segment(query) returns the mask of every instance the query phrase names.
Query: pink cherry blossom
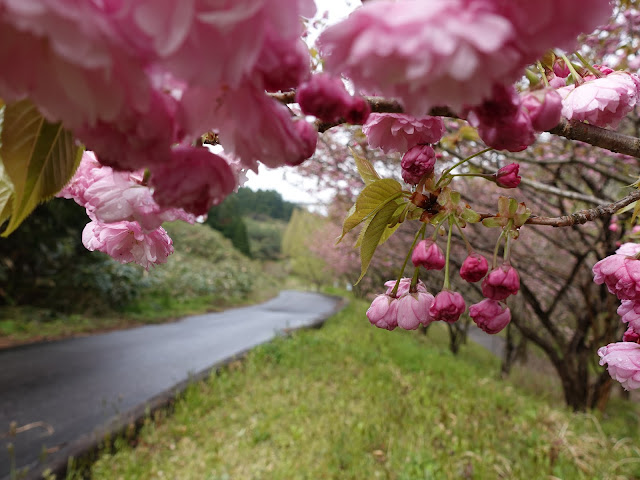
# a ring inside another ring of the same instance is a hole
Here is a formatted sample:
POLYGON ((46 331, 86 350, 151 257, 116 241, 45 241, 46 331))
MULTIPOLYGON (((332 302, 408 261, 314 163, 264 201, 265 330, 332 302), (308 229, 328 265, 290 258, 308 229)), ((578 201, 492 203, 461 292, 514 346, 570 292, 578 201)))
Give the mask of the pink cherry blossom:
POLYGON ((433 321, 444 321, 448 323, 452 323, 456 322, 466 309, 466 304, 461 294, 457 292, 453 292, 449 290, 443 290, 435 296, 434 301, 429 310, 429 315, 432 317, 433 321))
POLYGON ((313 76, 310 80, 302 84, 298 89, 296 95, 296 100, 304 114, 312 115, 325 122, 334 122, 345 116, 352 102, 352 97, 347 91, 341 79, 325 74, 319 74, 313 76))
POLYGON ((344 21, 326 30, 319 40, 328 71, 343 74, 352 79, 357 88, 378 92, 382 95, 400 99, 407 112, 419 115, 427 114, 434 105, 448 105, 455 109, 465 104, 475 104, 489 92, 494 80, 510 81, 514 62, 518 62, 520 54, 508 46, 514 36, 513 28, 508 20, 492 12, 492 6, 481 2, 468 2, 460 0, 438 0, 427 2, 420 0, 408 0, 403 2, 381 1, 367 3, 344 21))
POLYGON ((512 163, 503 167, 498 170, 495 175, 497 185, 503 188, 515 188, 521 183, 521 178, 518 174, 520 165, 516 163, 512 163))
POLYGON ((497 301, 503 300, 510 296, 518 293, 520 286, 520 282, 518 273, 511 265, 503 264, 502 266, 491 271, 485 278, 482 283, 482 292, 485 297, 497 301))
POLYGON ((405 114, 388 114, 372 113, 363 127, 363 131, 367 137, 370 146, 380 148, 386 153, 397 152, 404 153, 416 145, 437 143, 445 132, 444 121, 439 117, 433 117, 429 116, 418 118, 405 114))
POLYGON ((378 295, 373 301, 366 314, 371 324, 383 329, 392 330, 398 326, 397 320, 398 300, 387 295, 378 295))
POLYGON ((311 61, 308 48, 301 38, 294 41, 289 39, 285 40, 278 36, 272 34, 272 29, 268 28, 268 33, 255 67, 254 72, 262 77, 262 81, 266 90, 271 91, 285 90, 297 87, 302 82, 310 76, 310 65, 311 61))
POLYGON ((286 164, 297 165, 312 155, 316 148, 317 134, 308 124, 301 124, 304 120, 294 121, 289 110, 283 105, 265 95, 263 91, 246 84, 243 88, 236 90, 229 90, 221 100, 221 105, 217 113, 215 125, 219 131, 222 144, 225 149, 240 159, 245 166, 257 170, 257 161, 261 162, 272 169, 286 164))
POLYGON ((399 327, 408 330, 414 330, 421 324, 425 326, 432 322, 429 314, 429 310, 434 300, 433 295, 423 292, 408 293, 397 299, 397 323, 399 327))
POLYGON ((623 244, 617 249, 615 253, 619 255, 623 255, 632 257, 640 253, 640 243, 627 242, 623 244))
POLYGON ((485 257, 475 252, 468 255, 464 261, 460 269, 460 276, 468 282, 474 283, 482 279, 487 274, 488 268, 488 263, 485 257))
POLYGON ((588 81, 576 87, 572 86, 562 88, 558 90, 563 98, 562 115, 571 120, 586 121, 594 125, 602 127, 610 126, 615 128, 626 115, 634 108, 640 97, 640 80, 637 75, 624 72, 615 72, 606 76, 588 81))
POLYGON ((613 343, 599 349, 598 354, 600 357, 600 365, 608 364, 608 371, 612 378, 621 383, 625 390, 631 390, 640 388, 640 344, 629 342, 613 343))
POLYGON ((478 327, 487 333, 491 334, 495 334, 499 332, 508 325, 511 319, 511 314, 509 308, 492 299, 486 299, 476 304, 470 306, 469 310, 469 314, 478 327))
POLYGON ((515 152, 524 150, 535 141, 534 130, 528 112, 523 108, 521 99, 513 86, 506 87, 499 84, 494 84, 491 95, 479 104, 471 108, 467 115, 467 119, 471 125, 477 127, 479 135, 487 145, 498 150, 506 150, 515 152))
POLYGON ((74 129, 74 133, 82 140, 87 147, 95 152, 100 163, 122 170, 137 170, 168 161, 170 157, 170 148, 172 144, 179 140, 176 119, 177 102, 169 95, 163 92, 152 91, 149 105, 146 110, 130 110, 121 116, 114 122, 98 122, 92 126, 87 124, 74 129))
POLYGON ((623 323, 628 323, 629 327, 640 334, 640 304, 634 301, 630 300, 622 300, 620 306, 617 310, 618 315, 620 315, 623 323))
POLYGON ((596 263, 593 268, 594 280, 596 284, 606 284, 609 292, 614 294, 621 300, 627 300, 640 301, 640 261, 632 257, 628 257, 624 255, 614 254, 603 259, 596 263))
POLYGON ((74 175, 64 188, 56 195, 59 197, 72 199, 81 206, 85 206, 87 202, 85 196, 85 192, 89 186, 95 182, 100 178, 112 174, 112 169, 108 167, 103 167, 97 160, 93 152, 85 151, 77 170, 74 175))
MULTIPOLYGON (((409 293, 412 278, 401 278, 396 296, 396 297, 400 297, 405 295, 409 293)), ((394 288, 398 280, 389 280, 384 284, 387 288, 385 295, 391 295, 394 288)), ((426 287, 422 281, 418 280, 416 287, 416 291, 419 292, 428 293, 426 287)))
POLYGON ((436 160, 436 154, 433 148, 428 145, 416 145, 406 152, 403 157, 401 163, 403 180, 409 184, 415 185, 419 183, 422 177, 433 172, 436 160))
POLYGON ((441 248, 431 239, 421 240, 414 248, 411 258, 415 267, 421 266, 428 270, 442 270, 445 265, 445 256, 441 248))
POLYGON ((224 157, 211 153, 208 149, 186 146, 181 146, 173 148, 171 161, 152 169, 151 184, 154 189, 153 198, 161 207, 178 207, 196 215, 205 215, 213 205, 218 204, 233 191, 236 185, 236 178, 228 162, 224 157))
POLYGON ((632 342, 640 344, 640 334, 630 327, 624 332, 623 337, 623 341, 626 342, 632 342))
POLYGON ((106 224, 93 220, 85 226, 82 235, 82 240, 85 247, 91 251, 97 250, 105 253, 121 263, 135 262, 148 270, 152 265, 165 263, 168 257, 173 251, 172 241, 165 230, 161 227, 149 233, 145 233, 137 222, 121 222, 106 224))
POLYGON ((537 131, 546 131, 556 126, 560 121, 562 110, 562 98, 559 93, 554 90, 548 89, 531 92, 522 98, 522 106, 528 113, 533 128, 537 131))

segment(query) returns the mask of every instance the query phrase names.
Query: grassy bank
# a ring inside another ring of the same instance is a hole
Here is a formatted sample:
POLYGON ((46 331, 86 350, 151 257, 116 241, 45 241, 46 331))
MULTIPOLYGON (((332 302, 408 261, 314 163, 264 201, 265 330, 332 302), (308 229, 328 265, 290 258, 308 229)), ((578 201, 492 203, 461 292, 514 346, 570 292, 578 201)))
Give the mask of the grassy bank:
POLYGON ((427 338, 414 333, 381 331, 369 326, 364 317, 365 305, 357 301, 329 321, 322 330, 299 332, 256 349, 245 359, 187 390, 170 416, 160 416, 146 425, 136 441, 117 440, 115 453, 106 453, 92 466, 93 479, 378 479, 575 479, 640 478, 639 421, 637 405, 618 403, 603 417, 571 413, 548 402, 548 396, 530 394, 508 382, 496 380, 498 361, 487 352, 471 343, 455 358, 446 349, 446 331, 434 325, 427 338))

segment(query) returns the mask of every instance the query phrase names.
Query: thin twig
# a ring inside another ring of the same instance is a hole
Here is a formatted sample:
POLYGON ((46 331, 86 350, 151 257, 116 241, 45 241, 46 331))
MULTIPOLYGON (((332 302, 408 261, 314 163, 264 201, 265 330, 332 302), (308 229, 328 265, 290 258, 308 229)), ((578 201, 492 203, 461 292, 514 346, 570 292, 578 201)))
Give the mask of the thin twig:
POLYGON ((639 200, 640 200, 640 190, 634 190, 632 193, 613 203, 605 205, 600 205, 594 208, 579 211, 570 215, 555 217, 545 217, 533 216, 528 219, 526 223, 532 225, 540 225, 558 227, 564 227, 584 224, 602 216, 608 215, 612 215, 621 209, 639 200))

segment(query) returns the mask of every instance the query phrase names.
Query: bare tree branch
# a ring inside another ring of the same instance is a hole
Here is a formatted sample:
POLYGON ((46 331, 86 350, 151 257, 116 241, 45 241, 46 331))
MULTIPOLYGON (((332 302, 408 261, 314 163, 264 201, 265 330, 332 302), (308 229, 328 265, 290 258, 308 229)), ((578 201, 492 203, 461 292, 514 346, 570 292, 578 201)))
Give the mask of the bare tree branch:
POLYGON ((640 190, 634 190, 632 193, 614 203, 599 206, 592 209, 582 210, 570 215, 555 217, 543 217, 533 216, 528 219, 526 223, 532 225, 541 225, 557 227, 563 227, 583 224, 606 215, 611 215, 623 208, 639 200, 640 200, 640 190))
MULTIPOLYGON (((640 158, 640 139, 613 131, 580 122, 561 119, 558 125, 547 132, 570 139, 579 141, 615 152, 640 158)), ((397 101, 376 97, 364 97, 370 104, 373 112, 386 113, 403 113, 403 108, 397 101)), ((268 94, 273 98, 285 104, 295 103, 295 91, 280 93, 274 93, 268 94)), ((445 116, 455 118, 460 118, 456 114, 446 107, 435 107, 430 112, 431 116, 445 116)), ((330 123, 318 122, 318 131, 322 132, 345 122, 330 123)))

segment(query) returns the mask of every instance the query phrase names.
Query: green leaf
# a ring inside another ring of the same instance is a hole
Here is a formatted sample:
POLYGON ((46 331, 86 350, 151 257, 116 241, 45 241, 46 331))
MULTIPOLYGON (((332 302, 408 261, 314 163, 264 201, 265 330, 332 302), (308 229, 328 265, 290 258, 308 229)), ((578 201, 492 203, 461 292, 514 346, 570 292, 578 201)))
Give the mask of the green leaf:
POLYGON ((467 222, 470 223, 476 223, 480 221, 482 216, 470 208, 464 208, 461 214, 461 218, 467 222))
POLYGON ((490 228, 502 227, 503 225, 503 221, 498 217, 489 217, 482 220, 482 224, 487 227, 490 228))
POLYGON ((377 247, 380 243, 383 235, 388 228, 388 226, 397 208, 395 201, 384 205, 373 217, 371 221, 367 226, 364 232, 360 253, 361 261, 361 274, 356 284, 363 278, 367 271, 374 253, 377 247))
POLYGON ((381 179, 381 178, 369 160, 356 154, 352 149, 350 149, 351 153, 354 158, 358 172, 362 178, 366 186, 376 181, 381 179))
POLYGON ((2 225, 6 219, 10 217, 12 204, 11 200, 14 193, 14 188, 0 157, 0 225, 2 225))
POLYGON ((400 183, 392 179, 382 179, 376 181, 365 187, 359 195, 355 205, 350 209, 347 217, 344 222, 342 234, 337 243, 339 243, 346 234, 361 223, 371 215, 381 208, 387 203, 397 198, 400 194, 402 190, 400 183))
POLYGON ((50 198, 63 188, 75 171, 82 157, 82 149, 75 144, 72 134, 64 129, 61 124, 47 122, 30 101, 25 100, 5 106, 3 123, 0 135, 0 153, 6 172, 14 187, 10 222, 2 236, 7 236, 17 228, 38 204, 50 198))

